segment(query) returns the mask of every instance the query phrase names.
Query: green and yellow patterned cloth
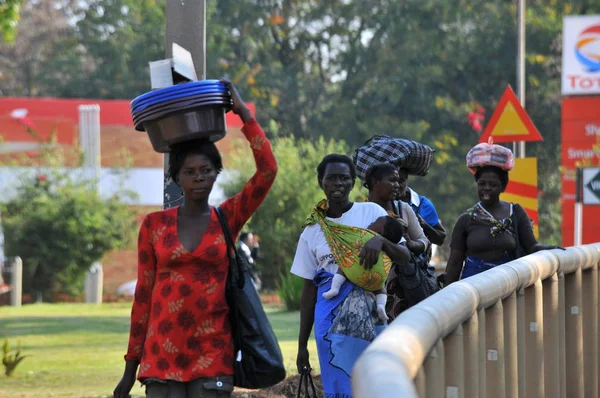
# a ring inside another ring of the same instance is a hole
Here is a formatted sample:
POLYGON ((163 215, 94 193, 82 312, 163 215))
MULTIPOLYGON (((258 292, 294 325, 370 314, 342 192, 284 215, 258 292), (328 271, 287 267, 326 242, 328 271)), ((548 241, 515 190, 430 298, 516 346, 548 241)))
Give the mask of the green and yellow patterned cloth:
POLYGON ((339 267, 343 272, 346 278, 356 285, 368 291, 375 291, 383 288, 392 265, 392 260, 382 251, 377 262, 372 269, 368 270, 361 266, 359 255, 362 248, 366 243, 378 234, 370 230, 361 228, 342 225, 331 221, 326 218, 327 208, 327 201, 323 200, 316 204, 312 212, 307 219, 304 226, 315 224, 319 224, 326 238, 334 258, 339 267))

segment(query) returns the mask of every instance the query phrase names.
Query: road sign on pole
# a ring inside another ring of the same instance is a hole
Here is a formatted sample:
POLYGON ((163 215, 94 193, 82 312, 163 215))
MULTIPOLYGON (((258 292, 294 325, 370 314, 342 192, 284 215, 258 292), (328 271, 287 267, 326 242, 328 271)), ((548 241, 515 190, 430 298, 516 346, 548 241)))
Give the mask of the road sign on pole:
POLYGON ((516 142, 520 141, 527 142, 544 141, 542 137, 523 108, 511 87, 507 86, 479 141, 481 143, 487 142, 490 137, 497 143, 501 143, 516 142))
POLYGON ((583 205, 600 205, 600 168, 584 168, 583 171, 582 181, 583 195, 583 205))

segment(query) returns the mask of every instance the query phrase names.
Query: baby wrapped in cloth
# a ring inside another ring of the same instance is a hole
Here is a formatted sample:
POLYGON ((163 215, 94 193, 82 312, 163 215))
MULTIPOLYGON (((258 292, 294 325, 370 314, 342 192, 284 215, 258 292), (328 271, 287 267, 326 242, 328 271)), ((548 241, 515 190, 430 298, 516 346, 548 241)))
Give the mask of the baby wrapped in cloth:
POLYGON ((328 241, 339 268, 333 278, 330 290, 322 294, 327 299, 335 297, 346 279, 365 290, 371 291, 376 295, 377 313, 380 319, 386 321, 388 320, 385 309, 387 298, 387 293, 385 287, 386 280, 392 265, 392 261, 385 253, 381 253, 377 263, 370 270, 363 268, 360 264, 359 254, 363 246, 371 239, 379 234, 393 243, 399 243, 405 232, 404 225, 392 216, 385 216, 377 219, 366 229, 345 226, 337 224, 325 219, 328 228, 322 228, 328 241))

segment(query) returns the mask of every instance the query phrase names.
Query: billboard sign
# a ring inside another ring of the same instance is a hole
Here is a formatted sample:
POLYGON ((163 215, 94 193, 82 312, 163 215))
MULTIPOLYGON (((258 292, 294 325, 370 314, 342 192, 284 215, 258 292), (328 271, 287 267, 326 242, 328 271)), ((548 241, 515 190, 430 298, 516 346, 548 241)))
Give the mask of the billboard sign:
MULTIPOLYGON (((562 105, 561 132, 562 206, 562 226, 563 246, 569 246, 573 244, 574 228, 574 210, 576 195, 576 169, 593 170, 600 167, 600 108, 600 95, 595 96, 576 96, 564 98, 562 105)), ((600 175, 591 171, 584 171, 584 195, 582 240, 584 244, 600 241, 600 224, 595 220, 600 220, 600 206, 591 204, 595 203, 600 187, 600 175)))
POLYGON ((562 95, 584 95, 600 93, 600 15, 586 15, 584 16, 568 16, 563 18, 563 43, 562 66, 562 95))

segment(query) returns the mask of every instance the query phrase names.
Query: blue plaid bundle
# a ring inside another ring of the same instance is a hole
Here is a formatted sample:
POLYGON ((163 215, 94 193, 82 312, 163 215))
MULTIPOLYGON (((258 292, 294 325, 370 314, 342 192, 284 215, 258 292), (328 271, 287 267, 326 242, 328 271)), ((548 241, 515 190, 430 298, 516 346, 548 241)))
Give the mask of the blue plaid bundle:
POLYGON ((366 172, 372 165, 380 163, 389 163, 393 164, 399 168, 405 169, 411 175, 425 176, 428 172, 432 161, 435 150, 428 146, 411 140, 400 138, 395 138, 385 135, 378 135, 373 137, 355 151, 353 155, 353 160, 357 170, 357 176, 364 181, 366 172))

